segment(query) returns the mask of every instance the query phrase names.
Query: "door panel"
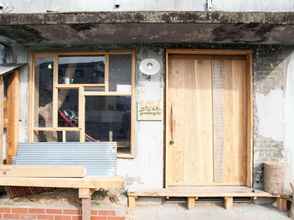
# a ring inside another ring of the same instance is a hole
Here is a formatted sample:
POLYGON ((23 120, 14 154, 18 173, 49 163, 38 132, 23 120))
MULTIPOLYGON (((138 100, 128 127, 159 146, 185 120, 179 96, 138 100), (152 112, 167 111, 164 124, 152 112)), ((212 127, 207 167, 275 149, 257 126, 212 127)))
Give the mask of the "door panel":
POLYGON ((246 98, 245 94, 246 82, 246 60, 241 57, 203 56, 193 55, 170 55, 168 66, 169 71, 167 81, 166 129, 166 186, 224 185, 245 185, 246 177, 246 125, 247 121, 246 114, 246 98))

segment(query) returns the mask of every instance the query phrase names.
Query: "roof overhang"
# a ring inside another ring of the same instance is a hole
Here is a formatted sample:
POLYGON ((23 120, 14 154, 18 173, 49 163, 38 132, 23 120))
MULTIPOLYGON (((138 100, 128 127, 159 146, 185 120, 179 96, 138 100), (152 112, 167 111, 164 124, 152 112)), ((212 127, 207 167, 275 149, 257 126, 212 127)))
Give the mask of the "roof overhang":
POLYGON ((11 73, 15 70, 20 68, 25 65, 27 64, 23 63, 16 63, 14 64, 0 64, 0 76, 11 73))
POLYGON ((0 34, 26 46, 46 46, 51 45, 60 46, 65 45, 69 46, 91 44, 122 44, 145 43, 226 43, 249 44, 275 44, 294 45, 294 12, 278 12, 274 13, 264 12, 183 12, 156 12, 140 11, 138 12, 87 12, 65 13, 27 14, 0 14, 0 34))

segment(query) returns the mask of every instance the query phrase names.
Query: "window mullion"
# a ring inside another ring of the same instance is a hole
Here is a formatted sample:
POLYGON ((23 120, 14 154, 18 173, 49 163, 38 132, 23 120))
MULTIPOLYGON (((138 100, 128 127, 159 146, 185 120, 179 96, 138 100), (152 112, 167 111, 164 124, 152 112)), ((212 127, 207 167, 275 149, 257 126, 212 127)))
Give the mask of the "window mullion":
POLYGON ((56 54, 53 58, 53 63, 54 61, 53 68, 53 112, 52 110, 53 118, 53 128, 57 128, 58 126, 58 87, 57 89, 58 81, 58 57, 56 54))

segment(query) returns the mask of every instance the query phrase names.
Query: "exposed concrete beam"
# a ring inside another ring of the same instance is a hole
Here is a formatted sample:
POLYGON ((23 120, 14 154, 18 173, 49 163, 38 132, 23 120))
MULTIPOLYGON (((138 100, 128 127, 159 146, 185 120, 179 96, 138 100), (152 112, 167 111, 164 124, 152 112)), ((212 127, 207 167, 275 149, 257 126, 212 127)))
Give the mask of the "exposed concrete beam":
POLYGON ((0 14, 0 25, 30 25, 49 24, 47 25, 56 24, 107 24, 136 23, 164 23, 187 24, 191 23, 228 24, 235 24, 242 23, 246 24, 250 23, 271 24, 277 25, 286 24, 294 25, 294 12, 274 12, 276 13, 268 12, 225 12, 217 11, 211 12, 189 11, 173 12, 169 11, 165 12, 155 11, 152 12, 148 11, 137 11, 135 12, 86 12, 64 13, 44 13, 22 14, 0 14))

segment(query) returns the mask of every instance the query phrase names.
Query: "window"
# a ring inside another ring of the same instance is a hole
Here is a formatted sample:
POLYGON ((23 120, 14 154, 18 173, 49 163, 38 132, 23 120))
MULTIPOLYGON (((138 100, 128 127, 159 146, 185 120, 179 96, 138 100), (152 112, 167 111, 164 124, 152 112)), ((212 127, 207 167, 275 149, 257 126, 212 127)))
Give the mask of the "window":
POLYGON ((118 152, 124 154, 133 154, 132 143, 134 139, 134 117, 135 113, 134 92, 134 65, 135 53, 132 51, 122 51, 124 52, 113 51, 113 52, 81 54, 65 53, 33 54, 33 62, 31 86, 32 100, 31 109, 32 115, 31 119, 30 142, 94 142, 99 141, 116 142, 118 147, 118 152))

